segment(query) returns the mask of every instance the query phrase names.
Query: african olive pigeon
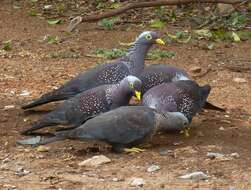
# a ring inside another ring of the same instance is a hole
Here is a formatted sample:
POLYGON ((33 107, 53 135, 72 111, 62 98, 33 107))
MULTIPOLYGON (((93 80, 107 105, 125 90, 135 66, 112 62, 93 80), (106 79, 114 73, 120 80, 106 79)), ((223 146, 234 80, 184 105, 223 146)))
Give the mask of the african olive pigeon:
MULTIPOLYGON (((151 88, 162 83, 166 83, 171 82, 182 80, 190 80, 188 75, 185 70, 173 66, 162 64, 153 64, 155 65, 146 66, 143 71, 139 77, 143 84, 142 91, 142 95, 146 92, 151 88)), ((220 111, 225 111, 225 110, 212 104, 208 102, 205 102, 203 109, 210 109, 220 111)))
POLYGON ((110 63, 105 64, 101 64, 85 72, 80 74, 57 89, 47 93, 41 96, 41 97, 26 105, 22 106, 23 109, 27 109, 51 102, 63 100, 68 99, 74 96, 79 93, 97 86, 107 84, 113 84, 117 83, 122 80, 125 76, 132 75, 137 76, 143 71, 144 67, 145 58, 148 51, 154 43, 165 45, 164 41, 159 38, 156 32, 150 31, 145 31, 138 36, 133 45, 125 56, 110 63))
POLYGON ((43 128, 49 126, 59 125, 60 124, 65 125, 69 124, 73 127, 76 127, 80 125, 88 119, 95 116, 100 113, 105 112, 118 107, 128 105, 131 98, 134 95, 140 100, 141 93, 140 92, 142 85, 141 81, 136 77, 129 75, 117 84, 103 85, 87 90, 66 101, 63 103, 53 111, 47 114, 39 121, 33 126, 29 129, 25 130, 22 134, 29 135, 35 130, 43 128))
POLYGON ((67 139, 82 140, 92 139, 104 141, 112 145, 113 150, 120 152, 124 151, 129 152, 136 152, 141 150, 139 148, 130 148, 137 145, 155 134, 156 132, 164 130, 167 128, 184 128, 188 125, 188 120, 182 114, 173 112, 166 112, 162 114, 158 113, 156 110, 149 107, 143 106, 124 106, 99 115, 87 121, 82 125, 76 128, 55 132, 55 136, 47 138, 41 137, 41 136, 29 139, 18 141, 19 144, 39 145, 67 139))
POLYGON ((142 102, 142 106, 148 106, 155 109, 159 112, 163 113, 168 112, 179 112, 187 118, 190 123, 193 117, 202 109, 206 102, 211 89, 210 85, 206 85, 201 87, 194 81, 190 80, 184 80, 182 81, 177 81, 169 83, 163 83, 154 87, 149 90, 143 95, 142 102))

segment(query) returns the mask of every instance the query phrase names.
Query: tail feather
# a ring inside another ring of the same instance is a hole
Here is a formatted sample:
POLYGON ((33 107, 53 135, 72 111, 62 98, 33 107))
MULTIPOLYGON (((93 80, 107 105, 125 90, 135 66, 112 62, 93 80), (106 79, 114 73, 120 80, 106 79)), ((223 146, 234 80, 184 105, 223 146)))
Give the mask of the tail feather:
POLYGON ((206 102, 203 108, 206 109, 214 110, 222 112, 225 112, 225 109, 219 107, 212 104, 213 103, 207 102, 206 102))
POLYGON ((59 108, 51 112, 46 115, 38 122, 30 128, 22 132, 23 135, 31 135, 33 131, 46 127, 50 126, 54 126, 60 124, 64 125, 68 123, 68 122, 65 117, 65 110, 60 108, 59 108))
POLYGON ((35 136, 37 137, 33 137, 31 138, 18 141, 17 140, 17 144, 25 145, 29 145, 36 146, 43 145, 51 143, 62 140, 66 139, 65 138, 60 136, 55 136, 47 138, 46 138, 39 136, 35 136))
POLYGON ((38 99, 37 99, 26 105, 24 105, 20 108, 24 109, 28 109, 45 104, 56 101, 60 101, 63 100, 68 99, 74 95, 67 93, 63 93, 58 89, 43 95, 38 99))
MULTIPOLYGON (((43 122, 39 122, 37 123, 30 128, 25 130, 20 133, 23 135, 32 135, 32 132, 39 129, 46 127, 44 126, 49 126, 49 125, 47 122, 46 124, 43 122)), ((51 125, 52 127, 52 124, 51 125)))

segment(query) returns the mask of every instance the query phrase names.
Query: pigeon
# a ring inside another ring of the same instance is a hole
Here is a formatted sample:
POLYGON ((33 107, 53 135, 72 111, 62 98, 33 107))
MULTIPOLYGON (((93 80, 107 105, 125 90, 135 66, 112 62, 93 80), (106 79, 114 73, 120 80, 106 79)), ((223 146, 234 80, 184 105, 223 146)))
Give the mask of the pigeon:
POLYGON ((117 152, 140 152, 144 150, 134 147, 150 138, 159 131, 165 130, 167 128, 184 128, 188 125, 188 121, 186 117, 182 114, 173 112, 159 113, 154 109, 144 106, 123 106, 101 114, 87 121, 82 125, 76 128, 55 132, 53 137, 45 138, 38 136, 34 138, 27 139, 18 141, 17 144, 28 145, 42 145, 50 143, 57 141, 68 139, 77 140, 100 140, 112 145, 113 150, 117 152))
MULTIPOLYGON (((146 92, 153 87, 158 85, 162 83, 167 83, 182 80, 190 80, 188 75, 186 71, 180 68, 175 67, 173 66, 162 64, 156 64, 145 67, 143 71, 138 78, 142 81, 143 85, 142 90, 142 95, 146 92)), ((203 108, 208 109, 215 110, 223 112, 225 111, 224 109, 214 105, 210 102, 206 102, 203 108)))
POLYGON ((161 64, 152 64, 154 65, 150 65, 144 68, 143 72, 140 74, 139 78, 142 82, 143 84, 142 91, 142 95, 146 92, 153 87, 162 83, 166 83, 171 82, 182 80, 190 80, 188 75, 185 70, 172 66, 161 64))
MULTIPOLYGON (((191 124, 191 122, 193 117, 202 109, 206 102, 211 89, 210 85, 206 85, 201 87, 194 81, 190 80, 180 80, 182 81, 177 81, 169 83, 163 83, 152 88, 146 92, 143 96, 141 105, 156 109, 159 113, 172 112, 178 112, 184 115, 191 124)), ((180 130, 177 128, 178 132, 180 130)))
POLYGON ((89 89, 96 87, 100 85, 109 84, 115 84, 122 80, 125 77, 129 75, 137 76, 143 71, 144 67, 145 58, 149 50, 153 44, 157 44, 164 45, 165 43, 162 39, 158 38, 157 33, 152 31, 145 31, 139 35, 125 56, 110 63, 101 64, 85 72, 80 74, 57 89, 47 93, 43 95, 39 98, 26 105, 22 106, 22 109, 28 109, 51 102, 69 99, 77 94, 89 89))
POLYGON ((128 105, 131 98, 134 94, 140 101, 141 95, 141 91, 142 83, 137 77, 129 75, 117 84, 103 85, 85 91, 64 102, 55 109, 54 111, 50 112, 43 117, 35 125, 21 133, 25 135, 30 135, 34 131, 48 126, 63 125, 70 125, 73 127, 79 126, 87 120, 103 112, 105 112, 118 107, 128 105))

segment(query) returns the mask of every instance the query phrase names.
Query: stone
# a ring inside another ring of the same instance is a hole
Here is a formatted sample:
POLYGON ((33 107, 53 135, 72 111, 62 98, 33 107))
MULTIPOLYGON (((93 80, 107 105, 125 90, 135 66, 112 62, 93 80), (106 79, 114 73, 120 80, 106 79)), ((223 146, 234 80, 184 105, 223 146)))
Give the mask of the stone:
POLYGON ((205 173, 200 171, 196 171, 196 172, 189 173, 181 176, 178 178, 183 179, 188 179, 203 180, 207 179, 211 176, 206 175, 205 173))
POLYGON ((50 149, 50 147, 41 145, 37 147, 37 151, 40 152, 48 152, 50 149))
POLYGON ((18 168, 15 174, 16 175, 20 177, 24 176, 32 172, 29 172, 31 171, 26 170, 22 167, 21 167, 19 168, 18 168))
POLYGON ((16 189, 16 186, 14 185, 8 184, 4 184, 3 187, 9 189, 7 190, 12 189, 16 189))
POLYGON ((219 130, 224 131, 226 129, 224 127, 220 127, 219 130))
POLYGON ((217 8, 219 12, 220 13, 225 15, 226 14, 227 15, 233 12, 234 11, 234 7, 232 5, 228 4, 218 3, 217 6, 217 8))
POLYGON ((8 110, 16 108, 15 107, 15 105, 6 105, 5 107, 4 105, 4 110, 8 110))
POLYGON ((237 77, 233 79, 234 82, 241 83, 246 83, 248 81, 244 78, 239 78, 237 77))
POLYGON ((152 173, 152 172, 156 172, 156 171, 160 170, 160 166, 156 165, 151 165, 151 166, 147 168, 147 172, 152 173))
POLYGON ((129 184, 130 182, 130 186, 137 187, 143 187, 145 184, 145 182, 143 178, 133 177, 131 178, 129 184))
POLYGON ((96 155, 98 156, 93 156, 93 157, 83 161, 78 164, 80 166, 98 166, 104 164, 112 162, 110 161, 112 160, 107 157, 103 155, 96 155))
POLYGON ((162 148, 159 150, 159 154, 162 156, 163 156, 173 153, 173 152, 174 151, 170 150, 163 148, 162 148))
POLYGON ((226 155, 220 153, 208 152, 207 155, 208 158, 213 159, 223 157, 226 155))
POLYGON ((30 96, 31 93, 29 91, 25 90, 23 90, 20 94, 20 96, 30 96))
POLYGON ((234 158, 239 158, 240 157, 239 153, 235 152, 236 153, 231 153, 230 156, 234 158))
POLYGON ((193 73, 200 73, 202 70, 202 68, 197 66, 194 66, 190 68, 189 71, 193 73))

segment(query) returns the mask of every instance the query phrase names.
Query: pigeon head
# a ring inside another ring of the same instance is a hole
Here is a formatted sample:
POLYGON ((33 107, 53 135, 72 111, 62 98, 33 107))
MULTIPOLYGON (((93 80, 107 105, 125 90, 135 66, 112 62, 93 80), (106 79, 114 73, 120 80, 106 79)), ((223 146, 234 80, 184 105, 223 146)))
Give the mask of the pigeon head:
POLYGON ((167 112, 160 114, 162 115, 161 120, 160 126, 162 131, 169 131, 167 132, 176 131, 180 131, 188 127, 189 123, 188 119, 181 113, 179 112, 167 112))
POLYGON ((126 77, 121 81, 122 88, 126 89, 127 92, 134 94, 135 97, 139 100, 141 100, 141 94, 142 84, 141 80, 134 76, 130 75, 126 77))
POLYGON ((165 45, 165 43, 162 39, 158 38, 158 34, 156 32, 152 31, 144 31, 146 32, 142 32, 137 38, 135 42, 137 44, 151 45, 154 44, 165 45))

